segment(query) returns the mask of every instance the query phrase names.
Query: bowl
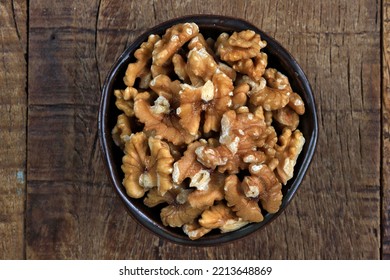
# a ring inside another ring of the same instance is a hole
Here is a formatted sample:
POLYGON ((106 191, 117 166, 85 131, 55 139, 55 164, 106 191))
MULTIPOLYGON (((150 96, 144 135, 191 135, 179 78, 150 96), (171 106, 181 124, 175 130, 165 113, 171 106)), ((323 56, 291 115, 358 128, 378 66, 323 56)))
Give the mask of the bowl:
POLYGON ((107 168, 107 172, 114 188, 133 218, 147 229, 158 236, 175 243, 184 245, 213 246, 241 239, 263 228, 278 217, 288 205, 297 191, 306 173, 314 154, 317 141, 318 130, 316 108, 312 90, 306 75, 291 54, 274 39, 252 24, 242 19, 216 15, 192 15, 169 20, 151 28, 136 39, 123 53, 113 65, 107 76, 103 86, 99 109, 98 124, 99 135, 104 162, 107 168), (164 34, 165 30, 173 25, 186 22, 195 22, 199 27, 202 34, 216 38, 220 33, 238 31, 250 29, 258 33, 267 44, 263 51, 267 53, 269 63, 287 76, 294 91, 299 92, 305 104, 305 114, 300 117, 299 129, 305 137, 305 143, 294 170, 294 175, 283 188, 283 200, 279 211, 274 214, 266 213, 262 222, 249 224, 235 231, 226 233, 212 232, 196 240, 192 240, 179 228, 166 227, 162 223, 158 211, 143 204, 142 200, 130 198, 122 185, 123 173, 121 169, 121 163, 123 155, 122 150, 115 145, 111 135, 111 131, 115 125, 117 116, 119 112, 115 105, 114 89, 125 88, 123 79, 127 66, 132 60, 133 52, 147 39, 150 34, 164 34))

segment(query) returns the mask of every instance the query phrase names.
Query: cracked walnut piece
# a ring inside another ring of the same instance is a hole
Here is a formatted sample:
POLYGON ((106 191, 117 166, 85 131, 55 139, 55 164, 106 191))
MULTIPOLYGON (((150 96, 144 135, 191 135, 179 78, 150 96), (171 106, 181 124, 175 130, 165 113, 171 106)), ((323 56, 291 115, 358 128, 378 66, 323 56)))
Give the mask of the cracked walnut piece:
POLYGON ((181 85, 179 81, 178 80, 172 81, 169 76, 162 74, 159 75, 152 79, 149 85, 152 90, 160 97, 164 97, 170 104, 173 108, 177 108, 180 104, 179 103, 179 93, 181 89, 181 85))
POLYGON ((188 201, 192 207, 203 209, 212 206, 216 201, 220 201, 224 199, 224 189, 225 175, 218 172, 214 172, 209 175, 210 178, 206 189, 198 189, 192 192, 188 196, 188 201))
MULTIPOLYGON (((141 80, 149 79, 151 77, 150 70, 148 67, 149 60, 152 58, 152 54, 155 43, 161 38, 157 35, 150 35, 147 42, 142 43, 139 49, 135 51, 134 56, 138 61, 129 64, 124 77, 124 83, 130 87, 134 86, 135 82, 137 78, 141 78, 141 80)), ((139 84, 146 86, 147 82, 144 81, 139 84)))
POLYGON ((247 75, 257 82, 264 74, 268 61, 268 57, 266 53, 259 51, 266 46, 266 42, 261 40, 260 36, 253 31, 248 30, 239 32, 240 33, 235 32, 230 36, 226 33, 222 33, 218 38, 216 44, 217 52, 223 60, 227 62, 233 69, 242 74, 247 75))
POLYGON ((220 145, 216 147, 206 146, 198 147, 195 151, 198 161, 208 168, 214 169, 218 166, 220 172, 228 171, 231 174, 238 173, 240 169, 245 169, 250 161, 245 160, 252 157, 260 161, 265 160, 263 152, 256 150, 256 143, 262 135, 265 129, 265 123, 255 115, 249 112, 237 113, 233 110, 228 110, 223 116, 221 120, 221 131, 219 139, 220 145))
POLYGON ((176 227, 181 227, 186 224, 192 223, 203 211, 205 209, 194 208, 188 202, 183 204, 175 203, 170 204, 162 209, 160 215, 162 221, 165 226, 176 227))
POLYGON ((219 131, 220 127, 220 122, 223 114, 228 110, 232 103, 231 98, 233 87, 232 81, 228 76, 221 72, 217 72, 213 75, 212 80, 207 81, 202 87, 195 87, 187 85, 183 85, 183 89, 180 94, 181 105, 176 112, 180 119, 180 123, 187 131, 191 135, 198 135, 202 112, 204 112, 204 119, 203 132, 207 133, 211 131, 219 131))
POLYGON ((201 33, 199 33, 189 42, 188 47, 190 50, 195 49, 200 49, 205 48, 208 54, 213 55, 211 56, 215 57, 215 54, 213 49, 212 48, 213 43, 209 43, 204 37, 201 33))
POLYGON ((286 185, 288 180, 292 178, 294 174, 294 168, 296 164, 297 159, 303 148, 305 140, 301 131, 297 130, 293 132, 289 129, 285 128, 279 138, 279 145, 276 146, 276 158, 280 161, 276 168, 277 175, 282 183, 286 185))
POLYGON ((252 79, 255 81, 259 81, 265 72, 268 61, 268 57, 266 53, 260 52, 253 58, 251 58, 240 60, 232 64, 232 68, 238 72, 247 75, 252 79))
POLYGON ((287 89, 280 89, 268 87, 265 80, 262 76, 258 82, 252 80, 247 76, 243 76, 242 80, 250 85, 251 89, 248 93, 250 97, 250 103, 255 106, 262 106, 265 111, 271 111, 283 108, 288 104, 289 100, 290 91, 287 89))
POLYGON ((244 220, 250 222, 259 222, 263 221, 264 217, 263 216, 257 200, 256 199, 248 198, 244 193, 242 189, 241 183, 236 175, 231 175, 226 178, 225 183, 224 189, 225 193, 225 198, 227 202, 227 206, 231 207, 238 217, 240 217, 244 220))
POLYGON ((188 187, 195 187, 199 190, 207 190, 210 180, 210 173, 197 161, 195 151, 199 147, 205 145, 198 141, 197 141, 188 145, 187 149, 184 153, 180 160, 176 161, 173 165, 173 170, 172 177, 174 183, 181 184, 186 178, 190 178, 191 180, 188 187))
POLYGON ((255 57, 260 51, 260 49, 266 47, 266 42, 261 40, 260 35, 251 30, 246 30, 239 32, 235 32, 230 36, 226 33, 222 33, 217 39, 216 44, 216 54, 220 56, 221 59, 227 62, 235 62, 243 59, 247 59, 255 57))
POLYGON ((114 93, 115 97, 116 95, 116 100, 115 104, 118 109, 122 111, 129 117, 133 117, 134 115, 134 99, 137 94, 138 94, 138 90, 132 87, 128 87, 124 90, 115 90, 114 93))
POLYGON ((296 130, 299 124, 299 116, 293 109, 288 106, 287 106, 280 109, 273 111, 272 114, 273 119, 278 123, 281 128, 288 128, 293 131, 296 130))
POLYGON ((124 114, 120 114, 117 118, 117 122, 115 126, 112 131, 112 136, 115 144, 121 148, 123 151, 126 142, 129 141, 132 133, 131 130, 129 118, 124 114))
POLYGON ((191 240, 195 240, 200 238, 204 236, 204 235, 208 233, 213 229, 208 229, 201 226, 199 224, 197 221, 194 221, 194 222, 186 224, 184 224, 182 228, 183 228, 184 233, 186 233, 191 240))
POLYGON ((185 23, 183 24, 177 24, 166 30, 166 33, 162 36, 161 40, 157 41, 154 46, 154 49, 152 53, 153 59, 153 65, 159 66, 163 66, 183 45, 194 37, 199 33, 199 27, 194 23, 185 23))
POLYGON ((262 206, 267 212, 272 213, 276 213, 279 209, 282 202, 283 195, 281 191, 282 187, 276 176, 271 168, 265 164, 250 164, 249 170, 252 175, 250 176, 246 176, 243 181, 242 184, 243 191, 247 197, 256 198, 260 199, 262 206))
POLYGON ((244 220, 236 215, 231 208, 224 203, 218 203, 203 212, 198 222, 203 228, 210 229, 214 229, 219 228, 222 233, 234 231, 248 224, 249 222, 244 220))
POLYGON ((147 138, 147 137, 142 131, 133 135, 130 140, 126 142, 123 160, 122 169, 125 175, 123 183, 129 196, 135 198, 141 198, 149 188, 157 187, 160 194, 163 195, 173 186, 171 176, 172 170, 173 158, 170 153, 168 144, 159 139, 152 137, 147 138))
POLYGON ((195 48, 190 50, 188 54, 187 62, 186 67, 186 71, 191 82, 194 86, 201 86, 205 82, 211 79, 218 66, 212 55, 207 52, 206 48, 202 47, 204 48, 199 49, 195 48))
POLYGON ((171 142, 175 145, 180 145, 186 143, 188 144, 195 140, 196 137, 190 134, 185 130, 184 130, 179 121, 179 117, 170 110, 170 103, 166 99, 160 98, 152 107, 149 103, 150 95, 147 91, 136 96, 134 106, 135 115, 141 123, 145 124, 144 130, 148 132, 153 132, 157 136, 171 142))
POLYGON ((301 97, 297 93, 292 90, 290 83, 287 76, 286 76, 277 70, 273 68, 267 68, 264 74, 264 77, 271 88, 280 89, 287 89, 290 94, 289 95, 289 99, 288 106, 292 109, 299 115, 303 115, 305 111, 305 106, 303 101, 301 97))

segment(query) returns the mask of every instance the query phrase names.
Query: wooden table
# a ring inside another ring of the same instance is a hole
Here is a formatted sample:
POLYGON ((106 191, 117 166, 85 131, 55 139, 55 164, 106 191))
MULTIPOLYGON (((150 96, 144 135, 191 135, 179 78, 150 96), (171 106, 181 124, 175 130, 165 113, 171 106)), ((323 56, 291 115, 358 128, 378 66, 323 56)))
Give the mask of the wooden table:
POLYGON ((328 0, 224 1, 214 0, 200 1, 172 0, 124 1, 88 0, 82 1, 2 0, 0 6, 0 257, 4 259, 390 259, 390 0, 328 0), (320 133, 316 152, 308 173, 294 200, 283 214, 267 228, 243 240, 216 247, 196 248, 177 245, 158 238, 139 226, 128 214, 110 184, 103 165, 97 131, 97 113, 102 84, 111 65, 134 38, 156 23, 189 13, 197 14, 208 13, 235 16, 248 20, 282 43, 299 62, 310 80, 317 102, 320 133))

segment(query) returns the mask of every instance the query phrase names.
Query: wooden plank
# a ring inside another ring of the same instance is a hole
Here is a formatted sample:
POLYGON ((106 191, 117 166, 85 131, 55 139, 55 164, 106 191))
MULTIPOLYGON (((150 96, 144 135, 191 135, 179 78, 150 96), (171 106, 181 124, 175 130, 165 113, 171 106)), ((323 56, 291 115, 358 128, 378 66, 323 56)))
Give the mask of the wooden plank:
POLYGON ((383 190, 382 203, 382 230, 383 228, 382 237, 382 259, 390 260, 390 0, 383 0, 382 25, 382 51, 382 75, 383 80, 382 89, 382 179, 382 186, 383 190))
POLYGON ((377 259, 380 255, 380 141, 380 48, 378 18, 379 6, 369 6, 368 1, 359 1, 355 7, 345 1, 328 1, 327 5, 313 2, 297 4, 297 12, 291 12, 291 17, 310 18, 305 20, 287 22, 280 16, 283 28, 278 27, 269 32, 290 49, 309 77, 316 97, 320 129, 318 146, 315 157, 304 183, 296 198, 286 212, 289 220, 285 227, 302 233, 287 248, 289 252, 299 250, 303 252, 298 258, 313 259, 377 259), (295 23, 288 32, 285 31, 291 22, 295 23))
MULTIPOLYGON (((151 235, 145 235, 143 230, 129 216, 108 182, 101 156, 97 134, 97 115, 100 92, 100 75, 97 63, 97 40, 96 28, 98 12, 106 13, 99 5, 99 1, 67 2, 34 1, 30 3, 29 86, 29 102, 28 175, 26 247, 27 259, 101 259, 122 258, 128 254, 136 257, 154 258, 153 247, 158 239, 151 235), (135 247, 132 243, 135 239, 140 241, 135 247)), ((124 49, 121 45, 121 50, 117 50, 117 56, 124 49)), ((108 43, 114 44, 115 40, 108 43)))
POLYGON ((27 72, 25 56, 26 52, 26 28, 27 24, 26 9, 26 0, 18 1, 1 1, 0 6, 0 128, 0 210, 0 259, 24 259, 24 224, 25 186, 26 136, 26 78, 27 72))
POLYGON ((39 259, 64 258, 124 259, 270 259, 378 259, 380 255, 380 24, 380 4, 367 0, 354 1, 336 0, 318 3, 314 1, 225 1, 223 6, 219 1, 151 1, 147 2, 133 1, 126 5, 113 1, 76 1, 64 3, 53 3, 43 0, 30 2, 29 89, 28 190, 27 243, 27 257, 39 259), (211 13, 236 16, 247 19, 278 39, 298 60, 309 77, 317 100, 320 130, 319 146, 308 174, 294 201, 280 217, 263 231, 253 234, 250 238, 218 247, 195 248, 176 245, 156 237, 137 225, 128 215, 112 189, 104 172, 97 141, 96 118, 100 87, 109 68, 122 51, 136 36, 155 24, 174 17, 188 14, 190 10, 192 14, 211 13))
POLYGON ((358 34, 345 34, 313 34, 309 44, 292 44, 299 50, 297 57, 308 74, 310 80, 314 81, 313 87, 316 97, 318 110, 320 134, 316 156, 309 173, 307 189, 299 192, 297 200, 297 216, 299 228, 310 228, 309 232, 303 230, 304 245, 306 249, 306 258, 312 258, 319 253, 321 258, 368 259, 378 259, 380 255, 380 118, 380 45, 378 33, 362 32, 358 34), (298 56, 305 54, 302 59, 298 56))

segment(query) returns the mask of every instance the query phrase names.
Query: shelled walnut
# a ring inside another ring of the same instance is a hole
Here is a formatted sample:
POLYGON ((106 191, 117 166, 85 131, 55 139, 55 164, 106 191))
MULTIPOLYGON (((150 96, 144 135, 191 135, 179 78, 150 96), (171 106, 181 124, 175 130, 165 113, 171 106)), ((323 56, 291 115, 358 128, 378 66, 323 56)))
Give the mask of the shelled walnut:
POLYGON ((250 223, 262 222, 265 215, 278 212, 283 198, 282 189, 294 175, 294 169, 305 142, 302 132, 298 129, 300 118, 305 112, 305 105, 299 93, 295 92, 287 77, 275 68, 268 67, 267 43, 251 29, 230 33, 225 32, 208 39, 194 22, 177 24, 166 30, 165 34, 152 34, 134 53, 134 60, 129 64, 124 77, 125 89, 115 89, 116 105, 120 112, 112 132, 113 141, 124 153, 122 160, 123 185, 130 197, 143 200, 145 206, 153 208, 159 205, 162 224, 171 227, 181 227, 191 240, 195 240, 214 231, 225 233, 240 229, 250 223))

